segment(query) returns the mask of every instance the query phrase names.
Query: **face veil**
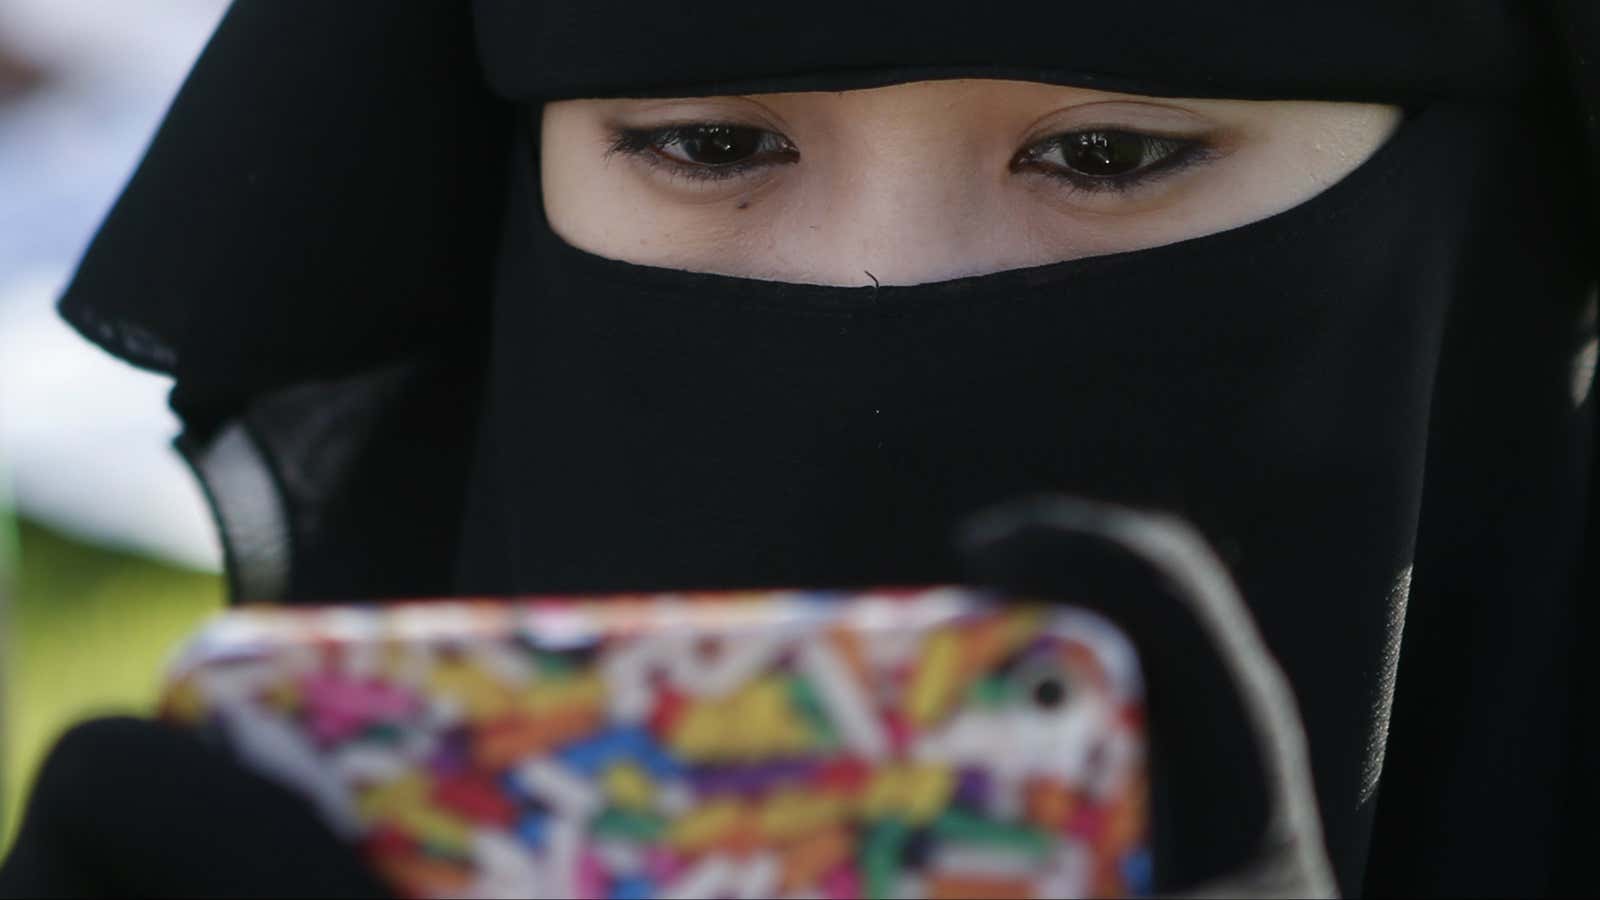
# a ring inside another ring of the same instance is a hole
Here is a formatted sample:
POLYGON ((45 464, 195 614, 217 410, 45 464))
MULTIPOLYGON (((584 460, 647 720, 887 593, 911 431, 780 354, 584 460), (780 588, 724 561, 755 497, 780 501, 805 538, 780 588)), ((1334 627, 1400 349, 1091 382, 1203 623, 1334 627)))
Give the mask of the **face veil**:
POLYGON ((1586 672, 1576 651, 1593 627, 1579 603, 1592 452, 1593 258, 1581 124, 1593 71, 1563 68, 1597 40, 1592 11, 1502 4, 1359 3, 1313 12, 1262 2, 1216 11, 1167 2, 1132 21, 1112 9, 1042 6, 1019 20, 947 4, 702 8, 691 18, 652 4, 501 1, 313 4, 239 0, 231 11, 63 300, 63 313, 84 332, 132 361, 173 373, 186 448, 218 508, 238 595, 308 600, 460 593, 931 582, 962 577, 949 532, 973 511, 1023 493, 1062 491, 1180 512, 1221 548, 1301 701, 1330 848, 1345 892, 1527 892, 1560 883, 1566 840, 1578 840, 1586 672), (560 242, 543 218, 530 122, 545 99, 858 88, 947 77, 1009 77, 1170 96, 1374 101, 1403 105, 1408 117, 1388 144, 1343 181, 1298 208, 1231 231, 1151 249, 914 287, 822 288, 671 271, 601 259, 560 242))

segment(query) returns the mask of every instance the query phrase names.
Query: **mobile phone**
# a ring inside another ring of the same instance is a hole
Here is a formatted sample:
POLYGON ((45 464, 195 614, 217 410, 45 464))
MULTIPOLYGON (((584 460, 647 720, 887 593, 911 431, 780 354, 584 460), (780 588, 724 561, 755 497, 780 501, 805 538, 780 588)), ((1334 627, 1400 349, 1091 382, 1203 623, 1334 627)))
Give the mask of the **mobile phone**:
POLYGON ((305 795, 399 895, 411 897, 866 897, 999 898, 1129 896, 1151 891, 1144 678, 1133 644, 1108 618, 1084 609, 960 587, 858 591, 784 591, 449 601, 381 606, 239 609, 212 621, 178 655, 164 692, 161 716, 215 737, 245 764, 305 795))

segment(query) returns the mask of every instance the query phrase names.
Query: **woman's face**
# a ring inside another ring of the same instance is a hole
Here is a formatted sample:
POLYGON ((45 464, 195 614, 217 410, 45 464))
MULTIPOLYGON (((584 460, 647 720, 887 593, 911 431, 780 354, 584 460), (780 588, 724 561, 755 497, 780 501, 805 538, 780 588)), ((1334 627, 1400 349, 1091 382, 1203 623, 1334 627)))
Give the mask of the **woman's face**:
POLYGON ((653 100, 578 100, 548 103, 543 110, 541 165, 545 209, 554 232, 583 251, 633 263, 780 281, 845 285, 921 283, 1161 245, 1236 227, 1290 208, 1342 178, 1378 148, 1400 120, 1395 107, 1346 103, 1169 99, 1011 81, 953 80, 904 84, 868 90, 653 100))

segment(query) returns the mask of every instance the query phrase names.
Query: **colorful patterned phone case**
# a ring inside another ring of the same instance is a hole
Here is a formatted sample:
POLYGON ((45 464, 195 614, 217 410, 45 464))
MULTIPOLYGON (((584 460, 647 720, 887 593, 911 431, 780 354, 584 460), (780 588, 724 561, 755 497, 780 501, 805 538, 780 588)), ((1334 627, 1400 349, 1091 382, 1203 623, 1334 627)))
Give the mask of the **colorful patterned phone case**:
POLYGON ((1107 619, 1069 606, 1016 602, 960 588, 865 593, 769 592, 235 611, 213 622, 181 653, 164 699, 163 716, 219 736, 244 763, 306 795, 400 895, 412 897, 817 897, 1006 898, 1139 895, 1150 889, 1143 696, 1139 663, 1129 642, 1107 619))

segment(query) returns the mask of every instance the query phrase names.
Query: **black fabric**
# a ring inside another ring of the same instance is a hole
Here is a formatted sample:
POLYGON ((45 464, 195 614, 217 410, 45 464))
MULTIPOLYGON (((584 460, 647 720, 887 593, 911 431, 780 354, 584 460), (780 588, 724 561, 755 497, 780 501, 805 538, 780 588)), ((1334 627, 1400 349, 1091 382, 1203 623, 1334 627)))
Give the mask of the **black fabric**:
POLYGON ((1595 398, 1573 371, 1593 333, 1594 235, 1580 199, 1593 196, 1578 135, 1595 120, 1595 8, 1578 0, 1229 5, 973 7, 968 4, 760 6, 543 2, 238 0, 62 303, 70 320, 119 354, 178 375, 174 402, 197 441, 229 419, 246 419, 269 447, 299 449, 277 472, 295 524, 292 593, 299 597, 940 580, 959 576, 947 533, 959 515, 1012 494, 1047 488, 1174 510, 1193 519, 1227 555, 1305 713, 1331 850, 1346 892, 1530 892, 1560 887, 1561 849, 1586 850, 1593 669, 1581 652, 1596 632, 1581 576, 1595 398), (1403 103, 1416 112, 1384 150, 1328 193, 1263 223, 1167 247, 917 288, 824 289, 698 276, 601 260, 560 243, 543 223, 526 126, 540 100, 581 95, 829 89, 976 73, 1181 95, 1358 99, 1403 103), (316 463, 316 385, 344 387, 391 369, 434 374, 376 394, 365 435, 322 480, 288 477, 316 463))
POLYGON ((189 734, 164 725, 129 719, 106 719, 79 726, 64 736, 52 751, 37 782, 18 839, 0 871, 0 897, 383 897, 389 895, 351 848, 339 841, 306 800, 235 765, 224 753, 189 734))
MULTIPOLYGON (((1569 707, 1569 686, 1588 668, 1574 650, 1581 605, 1594 595, 1577 592, 1592 446, 1594 398, 1575 410, 1574 362, 1594 336, 1593 295, 1576 270, 1551 269, 1542 241, 1559 242, 1571 228, 1547 208, 1530 207, 1533 191, 1502 195, 1484 217, 1483 253, 1466 268, 1475 290, 1459 295, 1450 316, 1434 404, 1421 525, 1386 766, 1390 772, 1427 772, 1428 778, 1385 778, 1381 809, 1432 810, 1445 822, 1479 821, 1485 811, 1517 811, 1515 828, 1442 828, 1429 841, 1419 841, 1413 814, 1382 818, 1374 882, 1393 892, 1426 889, 1461 895, 1521 893, 1533 882, 1531 860, 1549 859, 1560 843, 1559 822, 1588 824, 1590 812, 1572 799, 1583 779, 1592 778, 1593 758, 1575 752, 1572 728, 1590 713, 1569 707), (1508 298, 1562 296, 1579 299, 1563 313, 1508 298), (1460 861, 1494 855, 1523 861, 1521 865, 1468 868, 1460 861), (1569 764, 1576 768, 1570 781, 1561 772, 1569 764)), ((1552 182, 1543 192, 1557 192, 1576 161, 1557 157, 1538 167, 1552 182)), ((1569 261, 1586 257, 1571 243, 1562 250, 1569 261)))
MULTIPOLYGON (((454 591, 454 568, 459 557, 464 499, 460 473, 471 463, 483 369, 467 361, 480 339, 426 356, 421 354, 340 378, 302 382, 258 395, 240 416, 259 446, 284 505, 291 566, 284 592, 298 602, 331 602, 357 597, 408 598, 445 596, 454 591)), ((184 442, 200 441, 193 430, 184 442)))
POLYGON ((474 0, 487 74, 501 95, 527 99, 579 96, 749 92, 791 84, 797 75, 814 89, 832 89, 935 76, 986 73, 1178 96, 1386 100, 1405 103, 1447 96, 1516 96, 1527 81, 1535 47, 1528 5, 1497 0, 1364 0, 1335 4, 1282 3, 1277 0, 1234 0, 1224 10, 1206 3, 1156 2, 1137 15, 1116 4, 1031 4, 995 10, 955 2, 857 2, 838 0, 756 5, 723 1, 697 5, 694 13, 617 0, 474 0))
POLYGON ((318 0, 246 0, 233 4, 179 96, 142 164, 100 230, 62 304, 62 313, 78 328, 137 364, 177 375, 173 405, 202 436, 266 393, 305 381, 339 379, 460 341, 476 341, 504 189, 500 179, 511 114, 481 88, 468 13, 460 0, 325 3, 318 0))
POLYGON ((1600 200, 1600 5, 1587 0, 1553 0, 1552 8, 1548 13, 1559 50, 1565 61, 1574 92, 1574 118, 1581 121, 1587 133, 1591 152, 1589 161, 1594 199, 1600 200))

